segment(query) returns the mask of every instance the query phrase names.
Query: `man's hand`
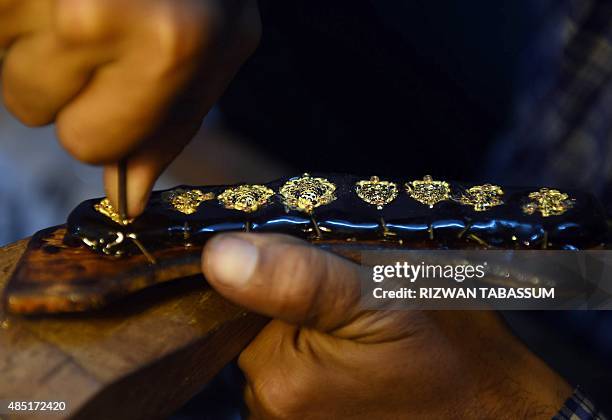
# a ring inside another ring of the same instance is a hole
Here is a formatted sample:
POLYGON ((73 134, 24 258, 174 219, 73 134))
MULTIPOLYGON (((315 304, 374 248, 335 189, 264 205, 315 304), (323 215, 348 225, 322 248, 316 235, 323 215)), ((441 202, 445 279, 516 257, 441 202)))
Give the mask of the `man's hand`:
POLYGON ((6 50, 2 72, 3 93, 6 105, 20 120, 29 125, 38 126, 56 122, 59 140, 73 156, 84 162, 106 165, 105 183, 109 197, 117 205, 116 161, 129 155, 128 178, 128 214, 133 217, 143 210, 154 181, 197 131, 204 117, 241 65, 257 46, 261 30, 256 0, 0 0, 0 50, 6 50))
POLYGON ((253 417, 283 419, 322 418, 356 418, 379 419, 415 418, 551 418, 573 391, 564 381, 513 337, 495 313, 482 311, 365 311, 359 306, 360 290, 359 279, 361 267, 344 259, 317 249, 299 240, 280 235, 229 234, 213 238, 204 249, 203 270, 211 285, 225 297, 249 309, 274 318, 242 354, 238 362, 247 379, 245 398, 253 417))

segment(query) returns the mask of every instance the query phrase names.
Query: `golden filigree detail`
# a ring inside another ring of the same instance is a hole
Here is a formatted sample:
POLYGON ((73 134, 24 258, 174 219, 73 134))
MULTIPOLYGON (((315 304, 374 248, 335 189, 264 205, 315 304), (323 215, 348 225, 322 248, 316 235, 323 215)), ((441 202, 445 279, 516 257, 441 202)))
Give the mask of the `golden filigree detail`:
POLYGON ((488 184, 484 184, 471 187, 465 191, 459 199, 459 202, 465 205, 472 206, 475 211, 485 211, 490 209, 493 207, 503 204, 502 196, 504 195, 502 188, 496 185, 488 184))
POLYGON ((290 179, 282 186, 279 192, 282 197, 284 202, 287 207, 307 213, 311 213, 317 207, 328 204, 336 199, 335 194, 336 186, 325 178, 312 177, 306 173, 302 177, 290 179))
POLYGON ((431 208, 439 202, 450 199, 450 185, 445 181, 433 180, 431 176, 427 175, 421 180, 415 180, 405 184, 406 189, 410 197, 422 203, 427 205, 431 208))
POLYGON ((531 192, 528 196, 532 201, 523 206, 523 212, 530 215, 538 211, 541 213, 542 217, 546 217, 560 215, 564 213, 574 205, 574 199, 572 199, 566 194, 554 189, 542 188, 536 192, 531 192))
POLYGON ((215 194, 211 192, 205 193, 197 189, 185 190, 187 189, 178 188, 173 190, 164 192, 162 195, 162 200, 168 203, 171 207, 180 212, 188 215, 196 212, 200 204, 205 201, 215 199, 215 194))
POLYGON ((119 212, 114 209, 109 199, 105 198, 98 203, 93 205, 96 211, 109 218, 116 223, 123 225, 127 225, 131 223, 134 219, 129 219, 123 220, 119 212))
POLYGON ((362 180, 357 182, 355 188, 357 195, 365 202, 376 206, 380 211, 384 205, 388 204, 396 198, 398 194, 398 188, 397 184, 389 181, 381 181, 377 176, 373 176, 368 180, 362 180))
POLYGON ((261 207, 268 203, 269 199, 274 195, 274 191, 269 188, 262 185, 239 185, 241 186, 226 189, 223 193, 218 196, 218 200, 225 208, 248 212, 255 212, 261 207))

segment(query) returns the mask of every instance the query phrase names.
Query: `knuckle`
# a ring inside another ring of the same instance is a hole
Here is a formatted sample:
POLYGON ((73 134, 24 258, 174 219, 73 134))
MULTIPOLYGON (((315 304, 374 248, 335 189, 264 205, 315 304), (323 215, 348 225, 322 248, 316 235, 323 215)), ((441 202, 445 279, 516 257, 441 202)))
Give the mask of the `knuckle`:
POLYGON ((6 107, 9 112, 25 125, 29 127, 38 127, 46 125, 53 121, 53 116, 48 112, 46 112, 28 101, 25 101, 23 96, 13 92, 13 90, 9 85, 5 84, 3 91, 3 99, 6 107))
POLYGON ((5 100, 6 107, 10 113, 22 123, 26 126, 31 128, 40 127, 50 124, 53 120, 53 118, 43 113, 39 113, 24 109, 24 107, 15 104, 5 100))
POLYGON ((254 341, 242 351, 238 358, 237 363, 239 367, 248 379, 254 372, 256 367, 258 367, 256 363, 254 363, 255 358, 258 352, 256 348, 257 339, 256 337, 254 341))
POLYGON ((66 41, 75 42, 89 42, 101 40, 107 36, 110 28, 109 16, 113 15, 107 11, 109 4, 103 0, 60 0, 57 4, 55 24, 58 35, 66 41))
POLYGON ((241 371, 245 373, 247 376, 251 366, 250 359, 249 351, 250 351, 248 346, 247 348, 243 350, 241 354, 239 356, 237 362, 237 364, 241 371))
POLYGON ((264 412, 266 418, 271 418, 279 420, 301 418, 300 414, 304 409, 304 392, 307 391, 298 382, 292 381, 288 381, 284 376, 276 375, 272 375, 255 381, 252 386, 252 391, 253 397, 257 402, 258 407, 264 412))
POLYGON ((78 160, 82 162, 94 165, 104 163, 106 160, 102 154, 94 147, 92 147, 95 143, 91 137, 82 135, 82 130, 69 119, 61 118, 61 117, 57 120, 56 127, 57 136, 61 144, 68 153, 78 160), (89 141, 83 141, 85 137, 89 141))
POLYGON ((203 49, 206 45, 210 37, 209 35, 213 24, 210 13, 204 9, 200 10, 192 6, 187 6, 183 3, 170 4, 166 3, 164 7, 152 22, 150 29, 153 43, 158 54, 155 61, 163 71, 174 71, 187 65, 195 64, 203 49))

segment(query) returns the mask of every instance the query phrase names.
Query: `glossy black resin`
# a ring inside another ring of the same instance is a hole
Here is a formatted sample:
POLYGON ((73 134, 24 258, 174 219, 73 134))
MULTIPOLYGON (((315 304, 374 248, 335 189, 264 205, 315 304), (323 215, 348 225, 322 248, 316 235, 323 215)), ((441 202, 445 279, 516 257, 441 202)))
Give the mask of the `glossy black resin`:
MULTIPOLYGON (((315 209, 314 216, 325 240, 377 240, 396 241, 399 246, 411 247, 424 242, 435 248, 461 248, 475 244, 505 249, 540 249, 544 247, 555 249, 585 249, 599 246, 606 240, 607 228, 605 212, 592 195, 574 190, 563 190, 575 201, 574 206, 562 215, 543 217, 537 212, 531 215, 525 214, 521 208, 528 200, 528 194, 540 188, 504 188, 503 204, 487 211, 477 212, 470 207, 451 200, 438 203, 432 208, 412 199, 405 191, 404 184, 412 179, 388 179, 398 183, 401 189, 399 196, 381 210, 362 201, 355 193, 355 183, 368 177, 326 174, 313 174, 327 179, 337 185, 336 200, 329 204, 315 209), (384 235, 381 217, 392 236, 384 235)), ((93 209, 100 199, 87 200, 75 208, 68 218, 68 231, 72 238, 87 243, 94 251, 103 252, 106 245, 116 240, 119 232, 126 237, 121 243, 105 251, 113 255, 128 255, 140 252, 127 235, 133 233, 149 251, 175 246, 187 245, 200 246, 214 233, 232 231, 245 231, 248 222, 251 231, 284 233, 308 239, 316 239, 311 216, 298 211, 286 209, 278 195, 273 196, 270 204, 252 214, 224 208, 216 199, 203 202, 195 213, 187 215, 175 210, 162 199, 162 190, 153 193, 146 211, 129 226, 119 225, 93 209)), ((456 196, 474 184, 450 182, 452 194, 456 196)), ((197 188, 205 192, 221 193, 228 186, 196 187, 182 186, 178 188, 197 188)), ((286 179, 265 184, 277 193, 286 179)))

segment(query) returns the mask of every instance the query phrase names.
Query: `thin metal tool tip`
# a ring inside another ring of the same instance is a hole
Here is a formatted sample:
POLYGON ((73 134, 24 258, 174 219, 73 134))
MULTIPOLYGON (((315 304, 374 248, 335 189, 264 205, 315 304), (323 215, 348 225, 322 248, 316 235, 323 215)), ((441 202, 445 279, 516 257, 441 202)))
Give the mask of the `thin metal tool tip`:
POLYGON ((157 264, 157 260, 155 258, 144 246, 138 239, 136 235, 137 234, 131 233, 127 235, 134 243, 149 262, 149 263, 153 265, 157 264))
POLYGON ((127 179, 127 161, 124 159, 118 162, 118 203, 119 209, 118 207, 119 214, 122 220, 127 220, 127 185, 126 187, 127 179))

